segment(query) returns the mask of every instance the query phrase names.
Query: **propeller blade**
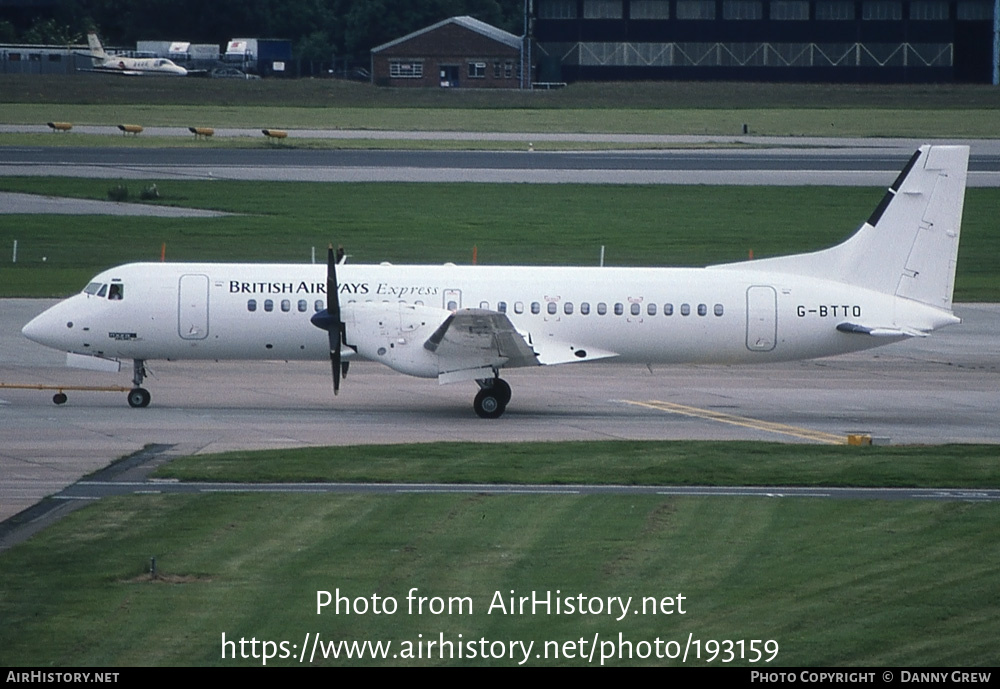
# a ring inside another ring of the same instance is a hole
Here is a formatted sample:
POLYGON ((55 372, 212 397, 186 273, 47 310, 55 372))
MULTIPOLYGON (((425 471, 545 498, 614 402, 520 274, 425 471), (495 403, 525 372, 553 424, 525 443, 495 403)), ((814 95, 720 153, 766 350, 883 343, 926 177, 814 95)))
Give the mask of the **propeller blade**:
POLYGON ((340 386, 342 366, 341 346, 343 339, 343 326, 339 301, 339 287, 336 274, 336 263, 334 249, 332 243, 328 247, 327 276, 327 309, 331 323, 328 333, 331 353, 331 363, 333 376, 334 394, 338 394, 340 386))
POLYGON ((313 315, 310 320, 314 326, 326 330, 328 334, 334 391, 335 396, 339 391, 341 378, 346 376, 349 362, 343 362, 341 353, 345 335, 345 326, 341 319, 341 310, 339 302, 339 290, 336 273, 336 262, 332 243, 328 249, 327 276, 327 308, 313 315))

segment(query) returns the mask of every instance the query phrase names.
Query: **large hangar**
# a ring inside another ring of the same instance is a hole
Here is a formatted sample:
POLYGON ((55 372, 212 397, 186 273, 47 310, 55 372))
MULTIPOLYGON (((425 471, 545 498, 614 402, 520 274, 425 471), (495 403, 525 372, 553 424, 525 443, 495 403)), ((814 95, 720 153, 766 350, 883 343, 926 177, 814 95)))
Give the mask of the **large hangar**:
POLYGON ((538 58, 542 81, 611 80, 656 80, 663 79, 840 82, 991 82, 994 78, 994 0, 536 0, 534 37, 543 52, 538 58))

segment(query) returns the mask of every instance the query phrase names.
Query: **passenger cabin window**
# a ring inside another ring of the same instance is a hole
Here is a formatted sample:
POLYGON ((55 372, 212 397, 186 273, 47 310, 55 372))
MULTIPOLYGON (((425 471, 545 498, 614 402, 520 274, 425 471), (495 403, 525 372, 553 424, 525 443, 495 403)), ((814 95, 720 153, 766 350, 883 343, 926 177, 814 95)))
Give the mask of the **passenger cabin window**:
POLYGON ((681 314, 682 316, 686 316, 690 315, 691 309, 690 310, 690 305, 686 303, 683 303, 680 308, 681 314))
POLYGON ((557 310, 557 304, 554 302, 549 302, 547 305, 547 310, 548 314, 552 315, 556 314, 557 310))
POLYGON ((531 313, 536 315, 540 313, 540 304, 537 302, 532 302, 530 307, 531 313))
POLYGON ((673 303, 665 303, 663 306, 663 314, 666 316, 672 316, 674 311, 673 303))
POLYGON ((714 312, 715 316, 719 317, 723 316, 724 312, 724 308, 722 304, 714 304, 714 312))
POLYGON ((707 315, 707 305, 705 304, 699 304, 697 308, 699 316, 703 316, 707 315))
POLYGON ((247 303, 247 307, 249 312, 255 312, 257 309, 257 301, 254 299, 249 299, 247 303))
POLYGON ((274 305, 272 300, 268 299, 264 301, 264 309, 266 312, 270 312, 274 310, 273 309, 274 305))
POLYGON ((600 302, 597 306, 597 311, 598 315, 606 315, 607 311, 607 306, 605 302, 600 302))
POLYGON ((315 300, 314 305, 314 310, 317 314, 325 308, 324 302, 321 300, 315 300))
POLYGON ((581 315, 589 315, 590 311, 590 306, 589 302, 582 302, 580 306, 580 311, 581 315))
POLYGON ((499 301, 498 304, 497 308, 498 312, 506 314, 507 310, 507 303, 504 301, 499 301))
POLYGON ((615 303, 614 308, 614 314, 619 316, 624 314, 624 307, 622 303, 615 303))
POLYGON ((641 307, 639 303, 632 303, 630 307, 630 311, 631 315, 639 315, 641 311, 641 307))

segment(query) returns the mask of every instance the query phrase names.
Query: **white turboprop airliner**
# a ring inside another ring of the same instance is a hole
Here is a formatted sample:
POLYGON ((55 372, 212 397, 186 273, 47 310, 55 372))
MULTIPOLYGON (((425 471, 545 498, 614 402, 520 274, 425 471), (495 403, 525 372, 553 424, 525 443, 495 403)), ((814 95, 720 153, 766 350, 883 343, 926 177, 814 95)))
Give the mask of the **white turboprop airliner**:
POLYGON ((188 70, 165 58, 132 58, 107 54, 95 32, 88 33, 89 55, 93 61, 92 68, 84 71, 91 71, 129 76, 154 75, 179 76, 188 76, 188 70))
POLYGON ((151 263, 123 265, 98 274, 83 292, 50 308, 22 328, 27 338, 68 353, 68 363, 107 363, 117 371, 117 359, 134 360, 134 386, 127 399, 134 408, 147 406, 151 395, 141 387, 147 359, 282 360, 332 358, 335 393, 351 359, 375 360, 403 373, 448 382, 476 381, 480 388, 473 405, 478 416, 499 418, 510 400, 511 387, 498 376, 503 368, 602 361, 629 363, 760 363, 820 357, 861 350, 927 333, 960 322, 951 309, 969 152, 965 146, 924 146, 914 153, 877 208, 854 235, 838 246, 812 253, 698 268, 633 268, 335 265, 331 251, 326 269, 316 265, 151 263))

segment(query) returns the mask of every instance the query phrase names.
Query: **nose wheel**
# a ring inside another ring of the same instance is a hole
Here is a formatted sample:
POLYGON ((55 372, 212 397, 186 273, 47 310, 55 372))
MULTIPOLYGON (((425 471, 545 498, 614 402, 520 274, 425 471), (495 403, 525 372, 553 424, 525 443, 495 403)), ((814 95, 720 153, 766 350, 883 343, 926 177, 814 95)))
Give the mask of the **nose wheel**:
POLYGON ((128 404, 134 408, 143 408, 149 405, 151 398, 150 393, 145 389, 141 385, 147 374, 147 371, 144 364, 144 360, 136 359, 133 363, 133 388, 128 392, 127 397, 128 404))
POLYGON ((511 398, 512 393, 509 384, 500 378, 496 378, 478 382, 481 387, 474 400, 474 409, 477 415, 481 418, 493 419, 498 418, 503 414, 511 398))
POLYGON ((129 405, 134 408, 143 408, 149 405, 151 398, 150 393, 145 389, 137 386, 128 392, 127 399, 129 405))

